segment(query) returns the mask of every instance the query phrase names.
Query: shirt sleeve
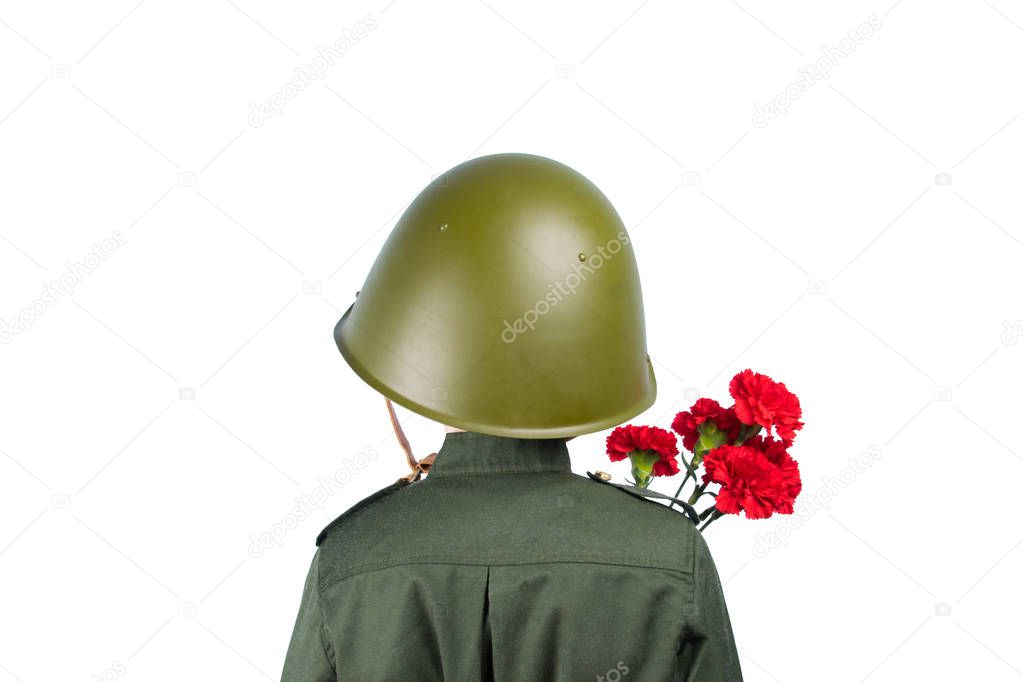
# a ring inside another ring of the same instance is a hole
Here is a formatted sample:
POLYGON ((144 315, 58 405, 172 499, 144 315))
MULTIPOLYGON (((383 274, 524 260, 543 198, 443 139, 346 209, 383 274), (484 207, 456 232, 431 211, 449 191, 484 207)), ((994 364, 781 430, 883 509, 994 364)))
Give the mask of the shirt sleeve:
POLYGON ((335 670, 334 653, 327 634, 319 591, 319 573, 318 568, 319 550, 314 557, 305 582, 299 610, 287 653, 281 680, 285 682, 336 682, 337 678, 335 670))
POLYGON ((694 600, 686 606, 687 635, 680 652, 680 665, 685 673, 683 679, 689 682, 742 682, 742 675, 729 617, 719 577, 708 547, 701 533, 696 532, 694 542, 694 600))

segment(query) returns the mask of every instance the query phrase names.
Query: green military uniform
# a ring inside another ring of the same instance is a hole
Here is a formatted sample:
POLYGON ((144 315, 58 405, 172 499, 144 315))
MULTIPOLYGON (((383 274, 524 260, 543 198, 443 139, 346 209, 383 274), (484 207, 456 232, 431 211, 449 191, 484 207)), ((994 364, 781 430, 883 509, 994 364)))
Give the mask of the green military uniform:
POLYGON ((527 440, 468 433, 448 434, 426 480, 395 484, 344 514, 323 531, 308 579, 283 676, 284 682, 343 681, 546 681, 550 680, 729 681, 742 679, 718 576, 702 536, 684 514, 572 473, 565 440, 527 440))
POLYGON ((425 479, 399 431, 414 473, 355 505, 320 533, 284 668, 283 682, 374 681, 735 681, 742 678, 719 580, 704 540, 687 515, 600 480, 572 474, 565 439, 624 423, 650 406, 657 390, 647 353, 638 270, 626 230, 604 194, 574 170, 543 157, 507 154, 480 158, 454 168, 424 190, 398 221, 356 300, 335 328, 335 341, 353 371, 386 397, 424 416, 466 430, 448 434, 425 479))

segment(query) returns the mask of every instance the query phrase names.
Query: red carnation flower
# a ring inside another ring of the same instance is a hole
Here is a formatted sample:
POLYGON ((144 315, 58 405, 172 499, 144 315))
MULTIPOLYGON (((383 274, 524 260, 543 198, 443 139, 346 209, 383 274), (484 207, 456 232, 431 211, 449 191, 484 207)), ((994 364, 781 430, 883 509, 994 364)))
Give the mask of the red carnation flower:
POLYGON ((620 461, 637 452, 656 454, 659 459, 652 465, 651 476, 671 476, 680 472, 677 457, 679 453, 675 435, 668 431, 658 427, 628 425, 615 428, 606 439, 607 453, 611 461, 620 461))
POLYGON ((666 459, 662 457, 662 458, 655 462, 652 468, 651 473, 652 476, 673 476, 679 473, 680 469, 677 459, 673 458, 666 459))
POLYGON ((729 441, 737 439, 740 423, 733 408, 723 408, 717 401, 706 398, 699 398, 689 410, 677 413, 672 423, 672 429, 682 437, 684 447, 693 452, 700 435, 698 431, 699 426, 709 421, 714 423, 719 430, 727 432, 729 441))
POLYGON ((750 425, 760 425, 769 431, 773 426, 785 445, 790 445, 796 433, 804 425, 799 420, 802 415, 798 397, 789 391, 783 383, 777 382, 765 375, 747 369, 734 376, 728 389, 735 400, 735 414, 741 422, 750 425))
POLYGON ((781 483, 785 491, 785 497, 779 498, 777 512, 790 515, 793 511, 793 505, 802 488, 801 479, 798 464, 788 452, 784 443, 769 437, 757 436, 747 441, 747 445, 762 452, 769 462, 777 468, 781 477, 781 483))
POLYGON ((769 518, 773 513, 791 514, 793 510, 793 503, 801 488, 798 466, 785 450, 781 442, 765 439, 752 439, 751 444, 739 446, 723 445, 709 452, 704 459, 704 481, 721 484, 715 503, 716 508, 725 514, 738 514, 743 510, 749 519, 769 518))

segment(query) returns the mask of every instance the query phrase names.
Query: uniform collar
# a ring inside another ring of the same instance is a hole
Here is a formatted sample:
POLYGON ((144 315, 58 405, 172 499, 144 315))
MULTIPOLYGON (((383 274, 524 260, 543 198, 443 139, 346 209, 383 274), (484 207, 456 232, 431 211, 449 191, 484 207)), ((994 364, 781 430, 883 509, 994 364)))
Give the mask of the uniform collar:
POLYGON ((443 444, 430 470, 429 478, 453 475, 538 472, 571 472, 571 463, 565 439, 528 439, 503 437, 471 432, 447 433, 443 444))

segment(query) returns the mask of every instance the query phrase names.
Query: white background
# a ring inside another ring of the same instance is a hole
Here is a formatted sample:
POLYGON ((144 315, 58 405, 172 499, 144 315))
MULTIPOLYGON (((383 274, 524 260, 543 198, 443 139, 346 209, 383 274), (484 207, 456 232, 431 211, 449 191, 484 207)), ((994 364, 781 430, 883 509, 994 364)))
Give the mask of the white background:
MULTIPOLYGON (((1021 203, 1023 9, 1010 1, 814 3, 532 3, 306 2, 105 2, 0 4, 0 318, 6 323, 0 361, 0 681, 277 679, 317 531, 345 508, 406 471, 380 399, 343 364, 330 336, 400 212, 432 177, 469 157, 504 151, 536 152, 575 166, 606 192, 630 229, 643 273, 650 350, 659 378, 659 400, 638 422, 665 425, 698 394, 725 400, 729 376, 747 366, 769 373, 800 394, 807 422, 794 450, 806 484, 796 518, 724 519, 707 531, 725 586, 746 680, 1012 680, 1023 676, 1020 617, 1023 524, 1018 513, 1023 473, 1019 381, 1023 360, 1023 207, 1021 203), (269 100, 325 47, 355 29, 364 35, 317 80, 253 128, 250 107, 269 100), (768 104, 828 52, 831 76, 798 90, 784 114, 754 126, 755 106, 768 104), (356 472, 296 524, 296 499, 308 500, 347 461, 356 472), (71 262, 73 290, 44 303, 46 282, 63 277, 71 262), (837 58, 834 50, 873 15, 877 29, 837 58), (285 527, 277 545, 253 552, 252 538, 285 527), (105 238, 112 250, 89 270, 76 269, 105 238), (24 314, 32 329, 9 326, 24 314), (785 543, 761 552, 781 532, 785 543)), ((622 480, 626 465, 608 466, 599 433, 571 442, 575 470, 609 469, 622 480)), ((442 427, 401 411, 419 455, 440 446, 442 427)))

